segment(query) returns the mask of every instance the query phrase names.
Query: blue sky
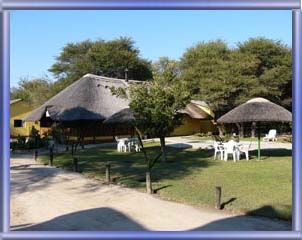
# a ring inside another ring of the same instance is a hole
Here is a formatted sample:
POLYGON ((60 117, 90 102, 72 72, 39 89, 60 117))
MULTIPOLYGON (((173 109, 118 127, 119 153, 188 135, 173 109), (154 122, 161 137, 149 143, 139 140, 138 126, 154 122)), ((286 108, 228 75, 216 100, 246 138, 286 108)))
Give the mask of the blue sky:
POLYGON ((231 47, 235 47, 237 42, 244 41, 252 37, 265 37, 281 41, 291 47, 291 11, 13 11, 11 15, 11 86, 16 86, 21 77, 38 77, 46 75, 53 77, 47 70, 55 61, 55 56, 59 55, 60 51, 65 44, 71 42, 77 42, 88 39, 94 40, 99 39, 109 40, 124 36, 132 37, 141 52, 141 56, 150 60, 156 60, 161 56, 167 56, 174 59, 180 58, 186 49, 201 41, 220 39, 225 40, 231 47))

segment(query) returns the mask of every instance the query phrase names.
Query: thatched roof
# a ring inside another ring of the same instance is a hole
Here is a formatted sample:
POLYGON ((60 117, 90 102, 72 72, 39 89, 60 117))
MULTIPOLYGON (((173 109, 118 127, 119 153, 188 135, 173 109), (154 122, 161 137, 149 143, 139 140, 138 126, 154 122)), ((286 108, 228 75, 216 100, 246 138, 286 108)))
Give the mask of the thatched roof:
POLYGON ((10 100, 10 105, 16 103, 20 101, 22 101, 22 99, 12 99, 14 100, 10 100))
POLYGON ((103 123, 106 124, 129 124, 133 123, 135 119, 133 113, 132 109, 128 108, 126 108, 114 114, 110 117, 106 119, 103 123))
POLYGON ((212 119, 211 115, 210 115, 207 113, 202 109, 198 106, 200 104, 196 104, 195 102, 191 101, 190 103, 186 105, 185 109, 180 111, 180 113, 188 114, 191 118, 203 120, 210 119, 212 119))
MULTIPOLYGON (((82 121, 82 122, 93 121, 97 122, 107 120, 103 123, 111 124, 124 123, 131 123, 134 119, 133 113, 129 108, 129 100, 113 95, 110 89, 111 87, 120 88, 127 88, 130 83, 137 83, 141 81, 130 80, 127 82, 122 79, 109 78, 91 74, 87 74, 60 92, 24 118, 25 121, 39 121, 48 117, 53 121, 68 123, 82 121)), ((180 112, 187 114, 191 117, 197 119, 213 119, 202 107, 207 106, 206 103, 199 101, 195 101, 187 105, 185 109, 180 112)))
MULTIPOLYGON (((124 123, 129 124, 133 123, 135 119, 134 117, 133 110, 132 110, 128 107, 114 114, 103 122, 103 123, 108 124, 120 124, 124 123)), ((180 113, 186 114, 195 119, 200 119, 204 120, 208 119, 212 119, 212 117, 192 102, 188 104, 184 110, 180 111, 180 113)))
POLYGON ((250 100, 245 103, 240 105, 227 113, 221 117, 216 121, 219 123, 230 123, 251 122, 292 122, 292 115, 289 111, 282 107, 263 98, 255 98, 250 100))
POLYGON ((127 81, 121 79, 117 79, 98 76, 91 74, 85 74, 83 77, 64 89, 41 106, 30 113, 24 120, 27 121, 38 121, 47 114, 53 121, 67 122, 71 121, 88 120, 102 121, 116 113, 128 107, 129 103, 127 99, 120 98, 112 94, 110 87, 121 88, 126 88, 131 80, 127 81))

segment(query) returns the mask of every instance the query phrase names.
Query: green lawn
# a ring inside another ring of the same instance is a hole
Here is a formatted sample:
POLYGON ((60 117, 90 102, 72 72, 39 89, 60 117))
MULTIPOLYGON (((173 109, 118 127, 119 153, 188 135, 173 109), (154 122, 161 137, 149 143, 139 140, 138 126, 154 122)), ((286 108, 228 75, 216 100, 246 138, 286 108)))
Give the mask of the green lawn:
MULTIPOLYGON (((153 188, 160 197, 171 200, 186 203, 198 207, 214 207, 215 186, 222 186, 222 201, 224 204, 224 209, 240 212, 244 212, 253 215, 259 215, 289 220, 291 219, 291 203, 292 199, 291 194, 291 151, 286 150, 262 151, 263 161, 255 161, 256 152, 252 152, 252 158, 249 162, 244 160, 235 163, 230 160, 226 162, 218 160, 212 160, 213 152, 209 150, 177 149, 168 147, 168 162, 156 164, 152 174, 153 182, 153 188)), ((114 181, 145 192, 145 166, 142 153, 119 153, 113 148, 99 148, 79 151, 80 160, 79 164, 82 174, 104 181, 105 165, 111 163, 112 177, 114 181)), ((54 164, 59 167, 72 170, 72 159, 70 153, 61 153, 55 156, 54 164)), ((148 153, 155 155, 159 150, 158 143, 147 144, 148 153)), ((44 163, 48 162, 48 156, 41 156, 40 158, 44 163)))

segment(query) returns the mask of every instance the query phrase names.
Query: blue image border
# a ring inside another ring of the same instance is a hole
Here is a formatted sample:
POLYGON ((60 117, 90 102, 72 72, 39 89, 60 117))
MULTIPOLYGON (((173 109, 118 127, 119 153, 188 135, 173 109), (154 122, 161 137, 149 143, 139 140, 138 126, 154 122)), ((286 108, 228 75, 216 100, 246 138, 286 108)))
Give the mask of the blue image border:
POLYGON ((302 193, 301 189, 302 177, 302 167, 301 163, 302 157, 302 64, 302 23, 301 4, 300 0, 187 0, 85 0, 0 0, 0 239, 9 240, 7 239, 18 240, 25 239, 29 240, 40 239, 131 239, 249 239, 302 239, 301 230, 302 232, 302 193), (272 231, 230 231, 226 232, 220 231, 168 232, 154 232, 150 231, 138 232, 97 232, 93 231, 61 232, 14 232, 9 230, 10 226, 10 177, 9 173, 10 169, 10 151, 9 147, 10 141, 10 65, 10 10, 50 10, 85 10, 89 9, 93 10, 97 9, 102 10, 292 10, 292 54, 293 88, 292 92, 293 110, 293 133, 292 190, 292 231, 280 231, 276 232, 272 231))

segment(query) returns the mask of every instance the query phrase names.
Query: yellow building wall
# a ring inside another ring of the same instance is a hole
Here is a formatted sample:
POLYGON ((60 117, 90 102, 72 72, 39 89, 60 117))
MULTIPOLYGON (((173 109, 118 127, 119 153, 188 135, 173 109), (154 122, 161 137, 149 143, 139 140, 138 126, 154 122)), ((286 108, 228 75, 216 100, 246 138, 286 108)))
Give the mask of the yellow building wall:
MULTIPOLYGON (((41 135, 43 135, 48 132, 51 128, 41 128, 39 122, 33 123, 35 122, 24 122, 23 127, 14 127, 14 120, 22 120, 28 113, 32 111, 32 109, 29 105, 22 101, 20 101, 10 105, 10 135, 13 137, 17 137, 18 135, 23 136, 29 136, 32 125, 39 131, 41 135)), ((204 120, 194 119, 187 115, 184 115, 183 120, 183 124, 179 126, 174 130, 170 136, 181 136, 190 135, 198 133, 203 133, 214 132, 218 131, 212 120, 204 120)), ((104 140, 105 142, 113 138, 110 136, 97 136, 95 140, 104 140)), ((88 141, 93 140, 93 137, 84 137, 88 141)), ((76 138, 74 135, 70 140, 75 140, 76 138)))
POLYGON ((200 134, 201 133, 206 133, 211 132, 213 133, 218 132, 218 128, 216 126, 214 121, 212 120, 200 120, 201 124, 200 134))
POLYGON ((14 103, 10 105, 10 135, 13 137, 17 137, 18 135, 23 136, 29 136, 31 129, 33 125, 39 132, 40 130, 40 134, 43 134, 48 131, 48 128, 40 128, 40 127, 39 123, 29 122, 24 122, 23 126, 21 127, 14 127, 14 120, 22 120, 28 113, 32 111, 32 108, 27 104, 21 100, 21 101, 14 103))
POLYGON ((185 115, 183 119, 182 125, 181 125, 174 129, 170 136, 181 136, 190 135, 198 133, 204 133, 213 132, 217 131, 217 129, 213 122, 210 120, 204 120, 194 119, 190 117, 187 115, 185 115))

